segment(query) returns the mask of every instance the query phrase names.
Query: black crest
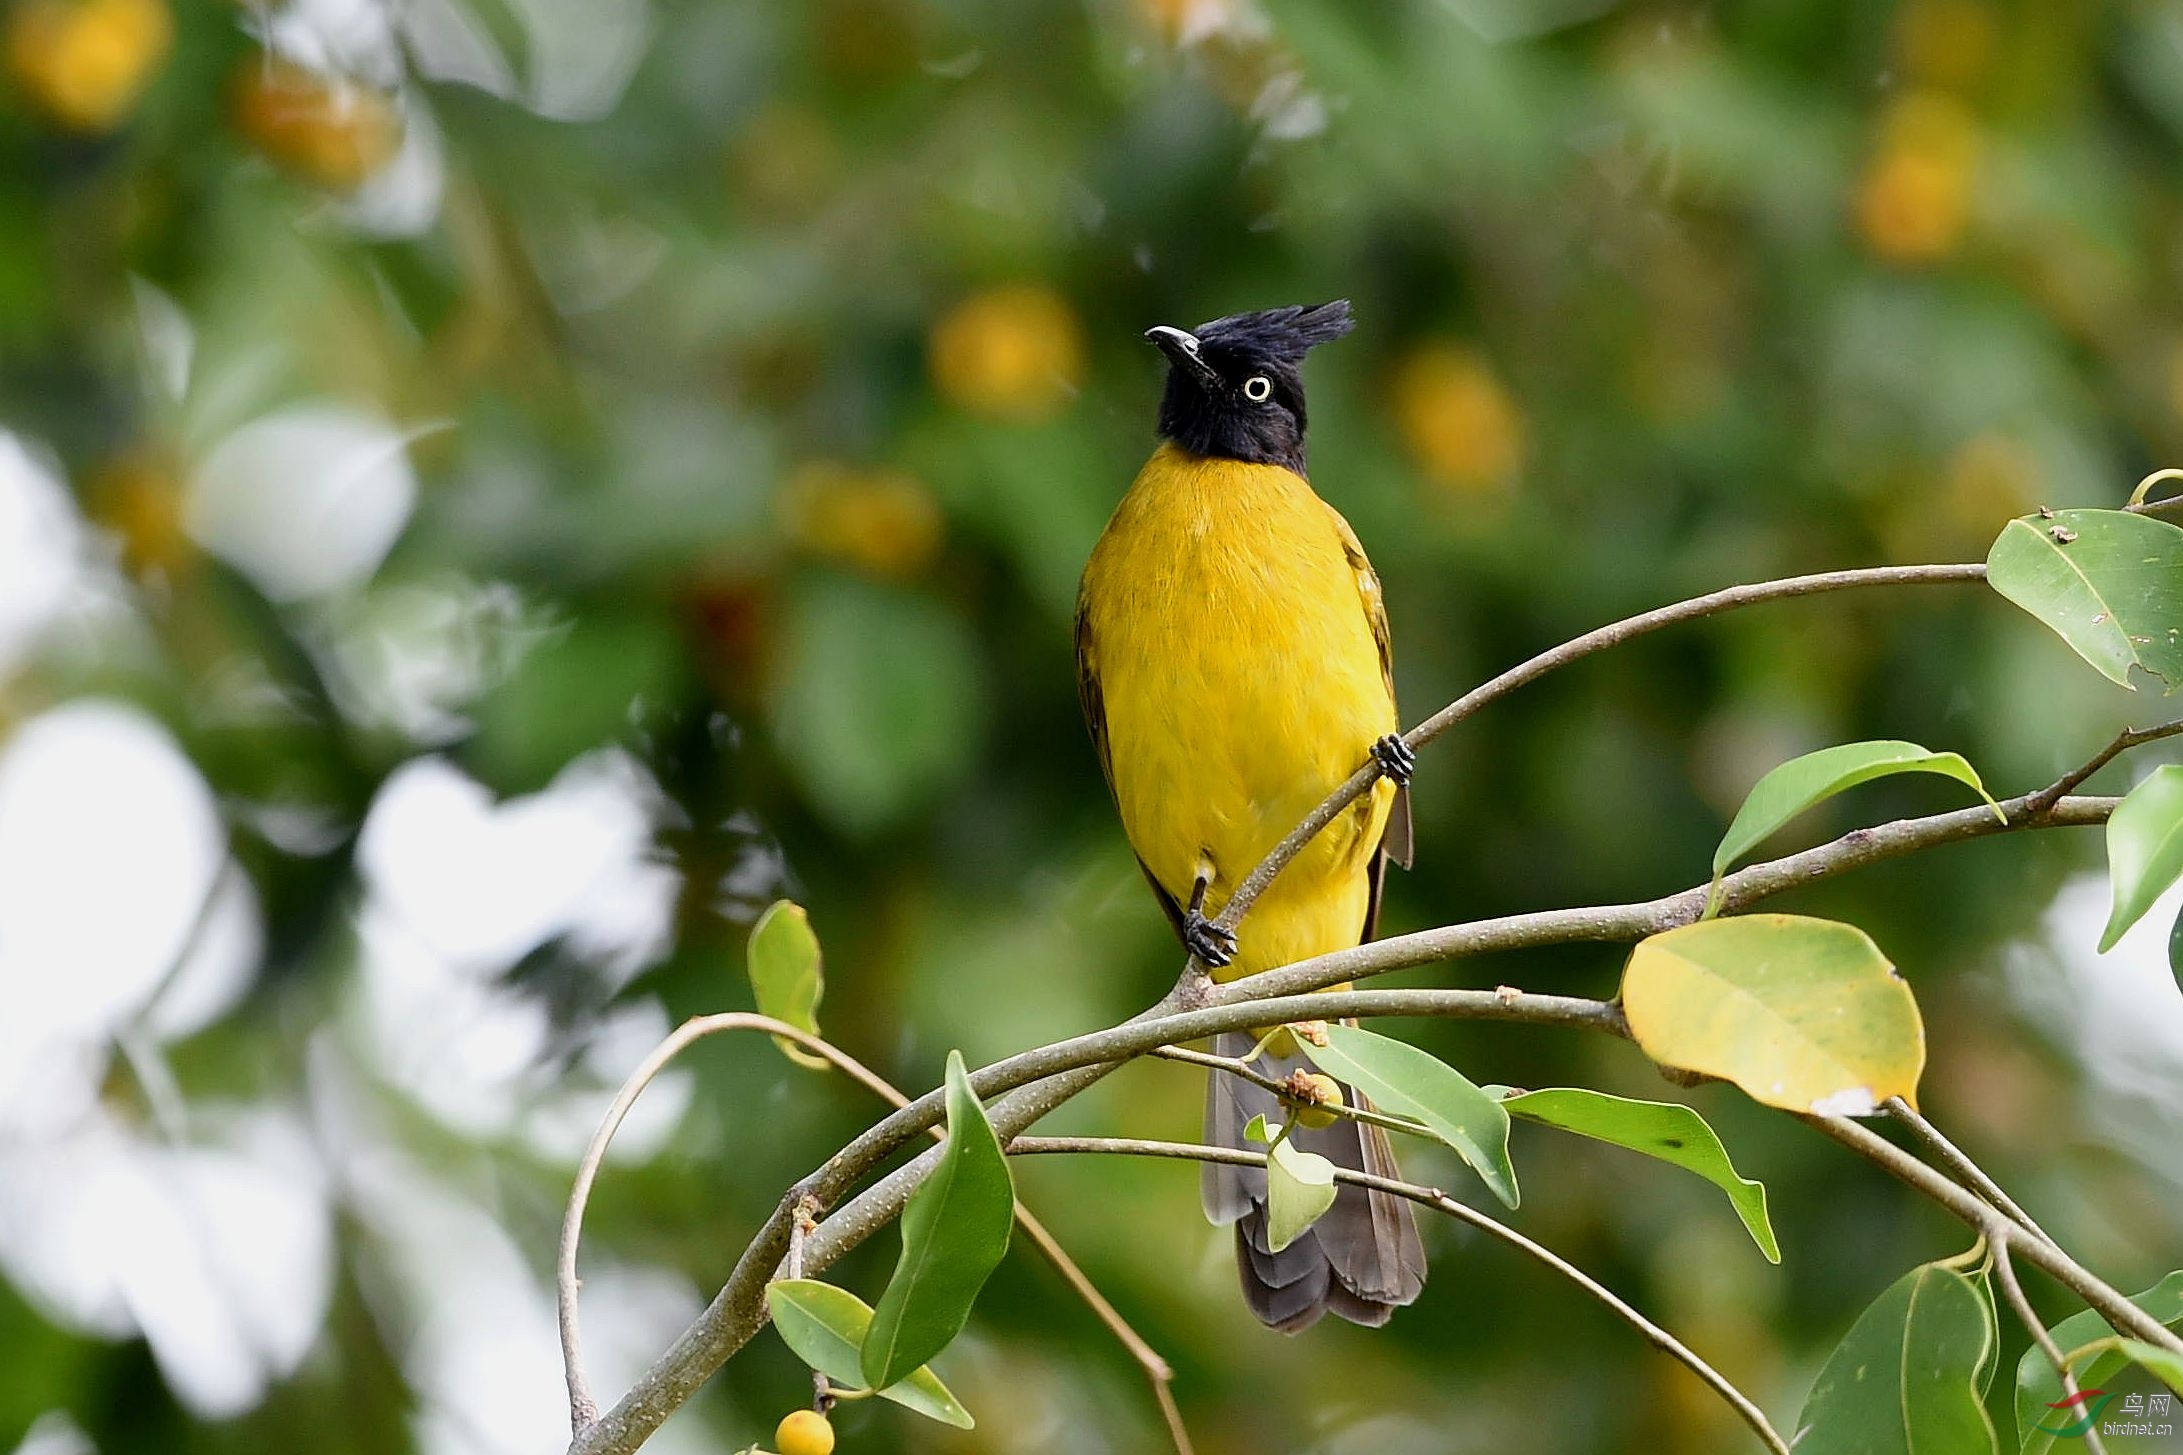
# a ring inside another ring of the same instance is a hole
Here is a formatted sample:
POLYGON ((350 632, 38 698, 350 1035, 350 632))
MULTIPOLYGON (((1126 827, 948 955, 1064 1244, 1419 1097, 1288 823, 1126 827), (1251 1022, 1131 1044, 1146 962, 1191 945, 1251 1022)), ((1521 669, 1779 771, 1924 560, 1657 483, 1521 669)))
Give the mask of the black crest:
POLYGON ((1349 333, 1354 325, 1347 300, 1338 300, 1313 306, 1292 306, 1228 316, 1187 331, 1162 326, 1145 335, 1169 357, 1170 369, 1159 417, 1159 434, 1193 453, 1283 466, 1304 473, 1307 412, 1300 365, 1311 348, 1349 333))

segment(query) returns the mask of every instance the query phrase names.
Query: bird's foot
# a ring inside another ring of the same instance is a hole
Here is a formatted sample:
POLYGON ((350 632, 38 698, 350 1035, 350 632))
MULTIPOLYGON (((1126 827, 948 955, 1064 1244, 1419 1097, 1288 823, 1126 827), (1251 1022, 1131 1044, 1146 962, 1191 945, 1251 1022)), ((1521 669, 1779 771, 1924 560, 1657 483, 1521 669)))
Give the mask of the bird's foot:
POLYGON ((1238 950, 1237 938, 1233 932, 1220 926, 1194 908, 1185 912, 1182 934, 1183 943, 1192 955, 1209 967, 1226 966, 1234 960, 1238 950))
POLYGON ((1371 756, 1378 762, 1384 776, 1401 788, 1410 783, 1415 771, 1416 757, 1414 752, 1399 735, 1390 734, 1375 742, 1371 749, 1371 756))

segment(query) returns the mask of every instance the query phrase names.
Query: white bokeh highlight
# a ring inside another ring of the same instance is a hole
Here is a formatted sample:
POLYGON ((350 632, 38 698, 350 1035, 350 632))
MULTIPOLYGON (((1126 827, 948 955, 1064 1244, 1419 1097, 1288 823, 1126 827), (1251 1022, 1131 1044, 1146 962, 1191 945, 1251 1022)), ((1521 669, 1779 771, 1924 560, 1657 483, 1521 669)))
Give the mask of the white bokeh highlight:
POLYGON ((407 523, 418 491, 407 455, 408 437, 377 415, 343 405, 308 403, 279 410, 240 427, 216 444, 192 472, 184 505, 184 525, 198 544, 243 572, 273 601, 296 602, 356 587, 373 575, 407 523))

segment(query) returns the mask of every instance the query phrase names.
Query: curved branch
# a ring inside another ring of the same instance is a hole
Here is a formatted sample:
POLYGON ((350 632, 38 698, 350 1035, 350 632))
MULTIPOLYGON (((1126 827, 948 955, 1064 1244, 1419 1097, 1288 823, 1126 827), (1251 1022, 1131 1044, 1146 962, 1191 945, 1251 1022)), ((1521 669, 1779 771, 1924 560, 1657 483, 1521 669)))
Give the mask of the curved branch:
MULTIPOLYGON (((1987 1240, 1992 1250, 1994 1274, 2014 1312, 2056 1372, 2063 1394, 2072 1402, 2080 1396, 2080 1388, 2067 1360, 2030 1303, 2015 1272, 2011 1256, 2009 1235, 1989 1231, 1987 1240)), ((2082 1437, 2089 1455, 2108 1455, 2096 1426, 2088 1426, 2082 1437)))
POLYGON ((900 1107, 904 1100, 891 1086, 852 1057, 818 1037, 774 1018, 754 1013, 731 1012, 690 1018, 663 1039, 626 1079, 585 1149, 577 1168, 562 1223, 556 1267, 557 1311, 573 1433, 580 1435, 600 1417, 582 1360, 578 1298, 581 1282, 576 1271, 578 1247, 587 1201, 610 1143, 641 1093, 680 1052, 696 1041, 720 1032, 750 1030, 782 1037, 840 1069, 867 1088, 900 1107))
MULTIPOLYGON (((1478 686, 1404 734, 1403 741, 1414 750, 1426 746, 1459 721, 1506 694, 1576 660, 1665 627, 1718 614, 1752 604, 1863 587, 1965 583, 1983 580, 1987 572, 1981 563, 1880 567, 1827 572, 1731 587, 1633 616, 1594 630, 1537 655, 1478 686)), ((1314 810, 1247 875, 1217 917, 1218 925, 1232 931, 1246 912, 1296 854, 1382 775, 1377 760, 1370 758, 1314 810)))
MULTIPOLYGON (((1022 1055, 980 1070, 971 1080, 1000 1136, 1012 1136, 1100 1079, 1117 1062, 1084 1056, 1086 1047, 1197 1006, 1257 1002, 1407 966, 1503 949, 1585 941, 1629 941, 1697 919, 1704 907, 1704 885, 1648 903, 1511 916, 1402 937, 1327 955, 1216 988, 1192 967, 1161 1002, 1122 1027, 1022 1055)), ((786 1253, 792 1208, 804 1194, 830 1201, 848 1193, 877 1162, 941 1119, 941 1097, 935 1090, 867 1130, 781 1198, 708 1308, 612 1410, 572 1441, 571 1455, 627 1455, 763 1324, 763 1287, 786 1253)), ((1824 846, 1738 871, 1721 882, 1721 907, 1728 910, 1841 871, 1929 847, 2009 829, 2103 823, 2119 800, 2067 797, 2067 781, 2003 803, 2003 823, 1982 807, 1854 831, 1824 846)), ((1411 747, 1422 746, 1483 705, 1567 663, 1661 627, 1754 603, 1864 586, 1957 583, 1984 579, 1984 565, 1956 564, 1833 572, 1734 587, 1614 623, 1541 654, 1478 687, 1404 735, 1411 747)), ((882 1178, 827 1220, 813 1240, 815 1265, 823 1267, 896 1216, 935 1158, 929 1152, 882 1178)), ((1222 911, 1230 927, 1301 846, 1368 787, 1379 772, 1374 761, 1361 768, 1254 869, 1222 911)), ((1339 1013, 1322 1000, 1316 1014, 1339 1013)))
MULTIPOLYGON (((1514 915, 1379 941, 1213 987, 1188 974, 1156 1006, 1119 1026, 1006 1058, 972 1073, 972 1081, 999 1136, 1012 1137, 1107 1074, 1122 1060, 1174 1042, 1288 1020, 1351 1015, 1438 1015, 1567 1026, 1625 1034, 1618 1008, 1605 1001, 1480 990, 1324 991, 1323 987, 1400 968, 1498 951, 1579 942, 1630 942, 1697 919, 1705 904, 1704 884, 1653 901, 1514 915)), ((806 1193, 830 1204, 856 1186, 868 1170, 941 1120, 941 1094, 934 1090, 866 1130, 788 1192, 749 1244, 714 1300, 620 1402, 577 1436, 571 1455, 628 1455, 763 1325, 763 1290, 786 1254, 791 1208, 806 1193)), ((2002 802, 2006 825, 1984 806, 1856 830, 1822 846, 1739 870, 1723 881, 1724 904, 1734 908, 1853 869, 1927 848, 2009 830, 2103 824, 2120 799, 2066 797, 2035 813, 2027 794, 2002 802)), ((812 1267, 823 1269, 894 1218, 937 1157, 929 1151, 884 1176, 820 1224, 805 1253, 812 1267)))
MULTIPOLYGON (((1395 1195, 1451 1216, 1515 1248, 1575 1283, 1635 1329, 1657 1348, 1685 1365, 1737 1413, 1771 1451, 1789 1455, 1788 1445, 1752 1400, 1685 1344, 1579 1268, 1513 1228, 1433 1188, 1339 1167, 1334 1169, 1335 1180, 1395 1195)), ((1258 1167, 1266 1165, 1266 1154, 1197 1144, 1135 1139, 1071 1137, 1016 1137, 1007 1146, 1011 1155, 1096 1154, 1141 1156, 1258 1167)))
POLYGON ((2118 1290, 2093 1275, 2061 1249, 1998 1214, 1988 1203, 1860 1124, 1844 1118, 1790 1113, 1936 1202, 1998 1246, 2003 1242, 2071 1290, 2117 1329, 2183 1357, 2183 1340, 2139 1308, 2118 1290))
MULTIPOLYGON (((908 1098, 892 1084, 828 1041, 772 1018, 760 1014, 733 1012, 692 1018, 666 1037, 626 1079, 579 1163, 564 1216, 557 1265, 557 1310, 573 1433, 579 1437, 599 1416, 582 1359, 578 1297, 581 1281, 576 1272, 577 1246, 589 1195, 610 1142, 639 1095, 676 1055, 699 1038, 726 1031, 761 1031, 787 1039, 827 1062, 897 1109, 908 1105, 908 1098)), ((1178 1455, 1192 1455, 1192 1445, 1172 1393, 1173 1369, 1116 1310, 1040 1220, 1019 1202, 1014 1215, 1027 1237, 1128 1352, 1148 1379, 1178 1455)), ((802 1233, 809 1234, 798 1209, 792 1212, 790 1227, 790 1277, 801 1277, 802 1233)))
POLYGON ((2056 1242, 1982 1168, 1901 1097, 1889 1097, 1882 1105, 1888 1114, 1911 1130, 1953 1177, 1988 1203, 1999 1213, 2029 1233, 2050 1244, 2056 1242))

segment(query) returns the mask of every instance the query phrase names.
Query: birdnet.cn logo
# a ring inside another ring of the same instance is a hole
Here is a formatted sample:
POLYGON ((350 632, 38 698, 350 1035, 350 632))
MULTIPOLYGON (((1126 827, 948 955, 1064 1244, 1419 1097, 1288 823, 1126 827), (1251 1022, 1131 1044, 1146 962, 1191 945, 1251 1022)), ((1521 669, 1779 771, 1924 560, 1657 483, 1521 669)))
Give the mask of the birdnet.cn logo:
POLYGON ((2057 1413, 2036 1429, 2061 1438, 2083 1438, 2097 1425, 2102 1436, 2166 1436, 2174 1434, 2174 1424, 2166 1422, 2172 1411, 2174 1396, 2167 1393, 2147 1394, 2135 1393, 2120 1397, 2119 1418, 2101 1422, 2101 1415, 2118 1395, 2098 1389, 2089 1389, 2046 1407, 2057 1413))

